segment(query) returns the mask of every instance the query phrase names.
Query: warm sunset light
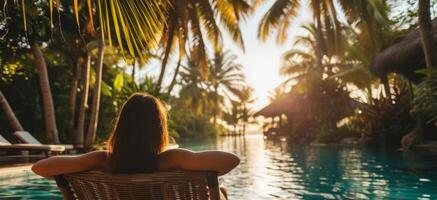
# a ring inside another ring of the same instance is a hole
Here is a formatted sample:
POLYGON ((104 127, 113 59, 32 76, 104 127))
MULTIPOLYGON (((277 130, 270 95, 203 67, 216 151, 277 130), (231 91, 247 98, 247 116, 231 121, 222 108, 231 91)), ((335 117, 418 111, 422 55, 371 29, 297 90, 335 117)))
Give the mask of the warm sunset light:
POLYGON ((263 200, 374 199, 437 200, 437 4, 437 0, 144 0, 54 0, 44 1, 3 1, 0 19, 0 199, 154 200, 263 200))
MULTIPOLYGON (((274 38, 273 38, 261 43, 257 37, 258 27, 258 23, 262 16, 266 12, 273 2, 266 3, 255 12, 252 17, 247 19, 242 25, 242 29, 248 30, 242 33, 245 40, 246 51, 242 52, 238 47, 231 43, 229 39, 225 40, 234 52, 239 55, 238 62, 245 66, 244 71, 247 78, 247 83, 255 88, 254 96, 256 100, 252 108, 259 109, 269 103, 268 97, 273 89, 283 82, 286 78, 282 77, 279 72, 281 65, 284 51, 288 50, 294 41, 294 36, 295 36, 304 31, 298 27, 302 24, 311 20, 311 16, 306 4, 300 10, 300 16, 295 19, 293 25, 288 31, 290 38, 286 43, 282 45, 277 43, 274 38)), ((230 37, 225 34, 225 38, 230 37)))

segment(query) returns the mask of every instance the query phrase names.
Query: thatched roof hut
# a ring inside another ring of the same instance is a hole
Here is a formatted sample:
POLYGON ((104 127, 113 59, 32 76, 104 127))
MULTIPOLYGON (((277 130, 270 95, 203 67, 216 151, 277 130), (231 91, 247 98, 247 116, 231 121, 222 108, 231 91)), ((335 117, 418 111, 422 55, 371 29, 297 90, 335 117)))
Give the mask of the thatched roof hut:
POLYGON ((263 108, 254 114, 255 117, 260 116, 268 117, 272 117, 279 116, 283 114, 294 114, 301 111, 302 108, 304 104, 305 106, 305 100, 307 99, 306 95, 298 95, 290 93, 287 94, 279 98, 263 108))
MULTIPOLYGON (((386 48, 376 55, 372 62, 370 66, 370 70, 375 74, 381 77, 385 77, 388 73, 395 72, 402 74, 409 79, 415 82, 419 82, 422 76, 414 71, 426 67, 424 55, 421 42, 420 30, 417 28, 408 33, 404 36, 396 40, 393 44, 386 48)), ((433 29, 433 34, 436 48, 437 46, 437 18, 432 21, 433 29)))

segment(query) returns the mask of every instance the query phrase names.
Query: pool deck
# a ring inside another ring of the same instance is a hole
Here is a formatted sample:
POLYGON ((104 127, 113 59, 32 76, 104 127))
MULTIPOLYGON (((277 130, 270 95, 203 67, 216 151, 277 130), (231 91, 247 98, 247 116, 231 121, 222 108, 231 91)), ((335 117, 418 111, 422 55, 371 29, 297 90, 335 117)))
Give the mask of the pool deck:
POLYGON ((0 167, 0 177, 15 175, 22 174, 30 172, 32 164, 33 163, 22 163, 24 164, 20 164, 4 166, 0 167))
POLYGON ((33 165, 33 163, 40 159, 44 158, 43 156, 37 155, 18 155, 16 156, 0 156, 0 177, 5 177, 13 175, 17 175, 25 173, 29 173, 32 165, 33 165))

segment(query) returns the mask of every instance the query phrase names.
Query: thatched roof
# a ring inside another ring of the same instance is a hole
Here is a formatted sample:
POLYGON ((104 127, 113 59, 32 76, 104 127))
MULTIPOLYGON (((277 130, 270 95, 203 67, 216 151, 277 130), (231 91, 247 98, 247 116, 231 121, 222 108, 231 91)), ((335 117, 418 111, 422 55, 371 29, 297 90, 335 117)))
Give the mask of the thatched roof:
POLYGON ((282 114, 286 114, 295 113, 299 112, 305 104, 306 95, 298 95, 290 93, 287 94, 279 98, 263 108, 254 114, 255 117, 260 116, 269 117, 273 117, 278 116, 282 114))
MULTIPOLYGON (((421 39, 420 32, 418 28, 416 28, 408 33, 403 37, 396 40, 395 43, 384 49, 379 53, 375 57, 372 62, 370 66, 370 70, 377 75, 381 77, 385 76, 391 72, 397 72, 402 74, 411 80, 419 82, 422 76, 414 72, 417 70, 425 67, 426 65, 421 43, 421 39)), ((437 48, 437 18, 432 21, 433 27, 433 32, 435 44, 437 48)))

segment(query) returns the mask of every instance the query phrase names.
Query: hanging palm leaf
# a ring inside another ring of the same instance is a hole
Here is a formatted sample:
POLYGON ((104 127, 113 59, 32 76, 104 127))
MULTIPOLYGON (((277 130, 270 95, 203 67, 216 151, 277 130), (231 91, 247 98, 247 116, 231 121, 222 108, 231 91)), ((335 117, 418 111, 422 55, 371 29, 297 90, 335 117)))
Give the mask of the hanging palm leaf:
MULTIPOLYGON (((164 16, 169 6, 168 0, 161 0, 157 1, 147 0, 128 1, 122 0, 86 0, 86 5, 90 24, 89 25, 91 33, 96 30, 94 22, 94 18, 98 19, 99 25, 98 29, 103 40, 108 42, 111 47, 113 43, 111 36, 115 34, 118 45, 122 50, 127 49, 130 55, 137 57, 142 57, 143 52, 156 46, 158 38, 161 34, 165 21, 164 16)), ((50 22, 51 28, 53 28, 53 11, 55 5, 59 16, 61 10, 60 0, 49 0, 50 22)), ((74 13, 78 27, 80 23, 79 15, 81 7, 79 0, 73 0, 73 7, 74 13)), ((27 33, 26 10, 26 0, 21 0, 20 4, 23 14, 24 28, 27 33)), ((9 3, 6 0, 5 4, 9 3)))

